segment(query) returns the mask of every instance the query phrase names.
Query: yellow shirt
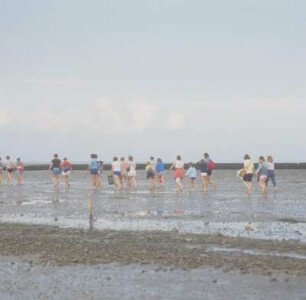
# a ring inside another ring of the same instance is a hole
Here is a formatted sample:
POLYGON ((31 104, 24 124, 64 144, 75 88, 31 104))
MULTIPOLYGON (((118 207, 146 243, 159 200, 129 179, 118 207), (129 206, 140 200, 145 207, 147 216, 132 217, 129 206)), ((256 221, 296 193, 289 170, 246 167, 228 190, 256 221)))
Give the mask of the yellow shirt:
POLYGON ((244 170, 245 170, 247 174, 253 174, 254 172, 254 166, 253 162, 249 159, 245 160, 244 161, 244 170))

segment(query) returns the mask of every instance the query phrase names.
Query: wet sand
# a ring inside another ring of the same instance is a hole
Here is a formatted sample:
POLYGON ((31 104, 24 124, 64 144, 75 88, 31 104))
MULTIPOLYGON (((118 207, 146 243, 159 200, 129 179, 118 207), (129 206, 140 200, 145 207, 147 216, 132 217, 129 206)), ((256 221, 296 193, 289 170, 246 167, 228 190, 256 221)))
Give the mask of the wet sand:
POLYGON ((0 259, 0 290, 1 300, 47 299, 74 300, 86 300, 105 299, 109 300, 126 299, 130 300, 135 299, 158 300, 164 299, 169 300, 184 300, 188 299, 197 300, 223 299, 264 300, 268 299, 279 300, 297 299, 305 300, 305 277, 297 277, 285 275, 278 275, 273 278, 250 274, 242 275, 238 272, 225 273, 220 270, 211 268, 187 270, 174 270, 166 267, 162 268, 151 266, 134 265, 122 266, 111 264, 107 265, 89 266, 78 265, 70 266, 44 266, 36 265, 28 261, 17 261, 15 257, 13 265, 10 258, 0 259))
POLYGON ((305 277, 291 277, 287 275, 278 275, 272 278, 263 276, 249 274, 243 275, 235 271, 226 273, 220 270, 211 268, 187 270, 173 270, 165 267, 161 272, 160 267, 135 265, 121 266, 111 264, 107 265, 87 266, 79 265, 58 267, 54 266, 44 266, 36 265, 28 261, 14 260, 14 262, 10 259, 4 260, 0 258, 0 290, 1 300, 47 299, 84 300, 106 299, 111 300, 119 299, 174 300, 183 300, 190 299, 194 300, 227 299, 264 300, 269 299, 286 300, 290 299, 305 300, 305 277))
POLYGON ((219 235, 204 235, 180 234, 176 232, 135 232, 113 231, 87 231, 75 229, 67 229, 44 226, 0 224, 0 253, 2 257, 8 256, 19 257, 32 257, 31 261, 36 264, 64 266, 79 265, 94 265, 115 263, 122 265, 138 264, 159 266, 160 268, 167 267, 184 270, 211 267, 220 269, 225 272, 238 271, 243 274, 251 273, 273 277, 276 273, 298 276, 306 276, 306 245, 293 241, 273 241, 226 237, 219 235))
POLYGON ((59 191, 53 191, 48 172, 27 172, 24 186, 0 186, 0 299, 169 299, 285 299, 306 299, 306 201, 305 197, 306 185, 302 179, 306 175, 305 170, 284 171, 277 172, 280 190, 276 193, 271 190, 263 197, 256 186, 251 197, 247 197, 239 179, 233 177, 232 171, 214 172, 214 178, 219 185, 217 191, 211 191, 204 195, 200 191, 193 193, 186 191, 180 196, 174 192, 171 174, 166 175, 167 183, 164 191, 150 193, 143 172, 139 172, 138 179, 139 187, 137 192, 115 194, 110 186, 105 185, 103 190, 92 192, 89 183, 88 173, 80 171, 73 174, 70 191, 65 191, 62 184, 59 191), (89 218, 89 202, 92 206, 93 218, 89 218))
MULTIPOLYGON (((149 231, 170 231, 174 229, 182 233, 199 234, 215 234, 220 233, 227 236, 272 240, 294 240, 306 243, 306 183, 302 180, 306 175, 306 170, 282 170, 277 172, 277 178, 279 185, 279 191, 275 193, 270 185, 268 195, 261 195, 256 184, 251 197, 247 197, 244 186, 232 171, 215 171, 213 178, 218 185, 217 190, 204 194, 199 191, 195 192, 189 192, 185 189, 182 195, 175 194, 172 173, 167 173, 165 189, 159 190, 152 193, 148 189, 148 182, 143 171, 138 171, 138 191, 129 193, 125 191, 115 194, 112 186, 104 185, 102 190, 92 192, 88 172, 82 171, 77 171, 72 174, 70 191, 65 190, 61 181, 60 191, 54 191, 48 172, 26 172, 25 183, 21 186, 0 186, 0 222, 4 223, 36 225, 46 225, 84 229, 88 229, 91 225, 88 221, 88 204, 90 199, 92 203, 94 219, 93 227, 98 230, 149 231), (249 223, 252 230, 244 230, 249 223)), ((105 184, 107 173, 102 177, 105 184)))

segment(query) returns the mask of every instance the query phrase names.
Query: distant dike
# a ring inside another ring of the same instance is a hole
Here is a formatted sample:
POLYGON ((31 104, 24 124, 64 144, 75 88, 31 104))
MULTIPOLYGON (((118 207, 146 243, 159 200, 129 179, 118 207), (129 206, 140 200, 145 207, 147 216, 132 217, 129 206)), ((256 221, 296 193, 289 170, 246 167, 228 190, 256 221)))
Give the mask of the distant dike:
MULTIPOLYGON (((276 163, 275 166, 276 170, 299 170, 306 169, 306 163, 276 163)), ((241 169, 243 164, 241 163, 216 163, 216 170, 237 170, 241 169)), ((33 165, 28 164, 30 165, 25 165, 25 170, 28 171, 37 171, 48 170, 49 166, 50 165, 44 164, 31 164, 33 165)), ((73 165, 73 170, 79 170, 79 171, 88 169, 88 165, 84 164, 77 164, 73 165)), ((145 164, 143 163, 137 163, 137 169, 140 170, 144 170, 145 168, 145 164)), ((110 170, 110 164, 105 164, 103 169, 107 171, 108 170, 110 170)), ((170 163, 165 163, 166 169, 168 169, 171 165, 170 163)), ((189 166, 187 162, 186 167, 189 166)))

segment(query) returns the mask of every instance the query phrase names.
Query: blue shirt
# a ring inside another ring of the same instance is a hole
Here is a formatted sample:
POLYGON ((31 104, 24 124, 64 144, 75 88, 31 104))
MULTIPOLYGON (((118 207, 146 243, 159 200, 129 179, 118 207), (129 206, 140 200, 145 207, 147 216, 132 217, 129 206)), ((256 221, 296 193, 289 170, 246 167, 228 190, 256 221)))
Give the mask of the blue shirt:
POLYGON ((257 174, 259 174, 259 176, 266 176, 267 174, 267 169, 268 171, 267 165, 266 163, 263 163, 259 164, 257 171, 257 174))
POLYGON ((92 159, 90 163, 90 169, 98 169, 98 163, 97 159, 92 159))
POLYGON ((187 170, 186 175, 187 177, 192 178, 196 178, 197 176, 197 172, 195 167, 191 167, 187 170))
POLYGON ((160 173, 165 171, 165 167, 163 163, 159 162, 156 164, 156 173, 160 173))

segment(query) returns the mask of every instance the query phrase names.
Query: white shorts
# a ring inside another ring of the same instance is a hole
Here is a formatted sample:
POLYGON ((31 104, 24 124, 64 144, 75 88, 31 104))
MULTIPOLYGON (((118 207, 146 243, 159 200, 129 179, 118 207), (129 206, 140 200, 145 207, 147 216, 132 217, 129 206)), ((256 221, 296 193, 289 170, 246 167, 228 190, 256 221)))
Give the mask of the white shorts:
POLYGON ((203 177, 207 177, 208 175, 208 173, 201 173, 202 178, 203 177))
POLYGON ((130 177, 136 177, 136 171, 132 171, 128 172, 127 176, 130 177))

